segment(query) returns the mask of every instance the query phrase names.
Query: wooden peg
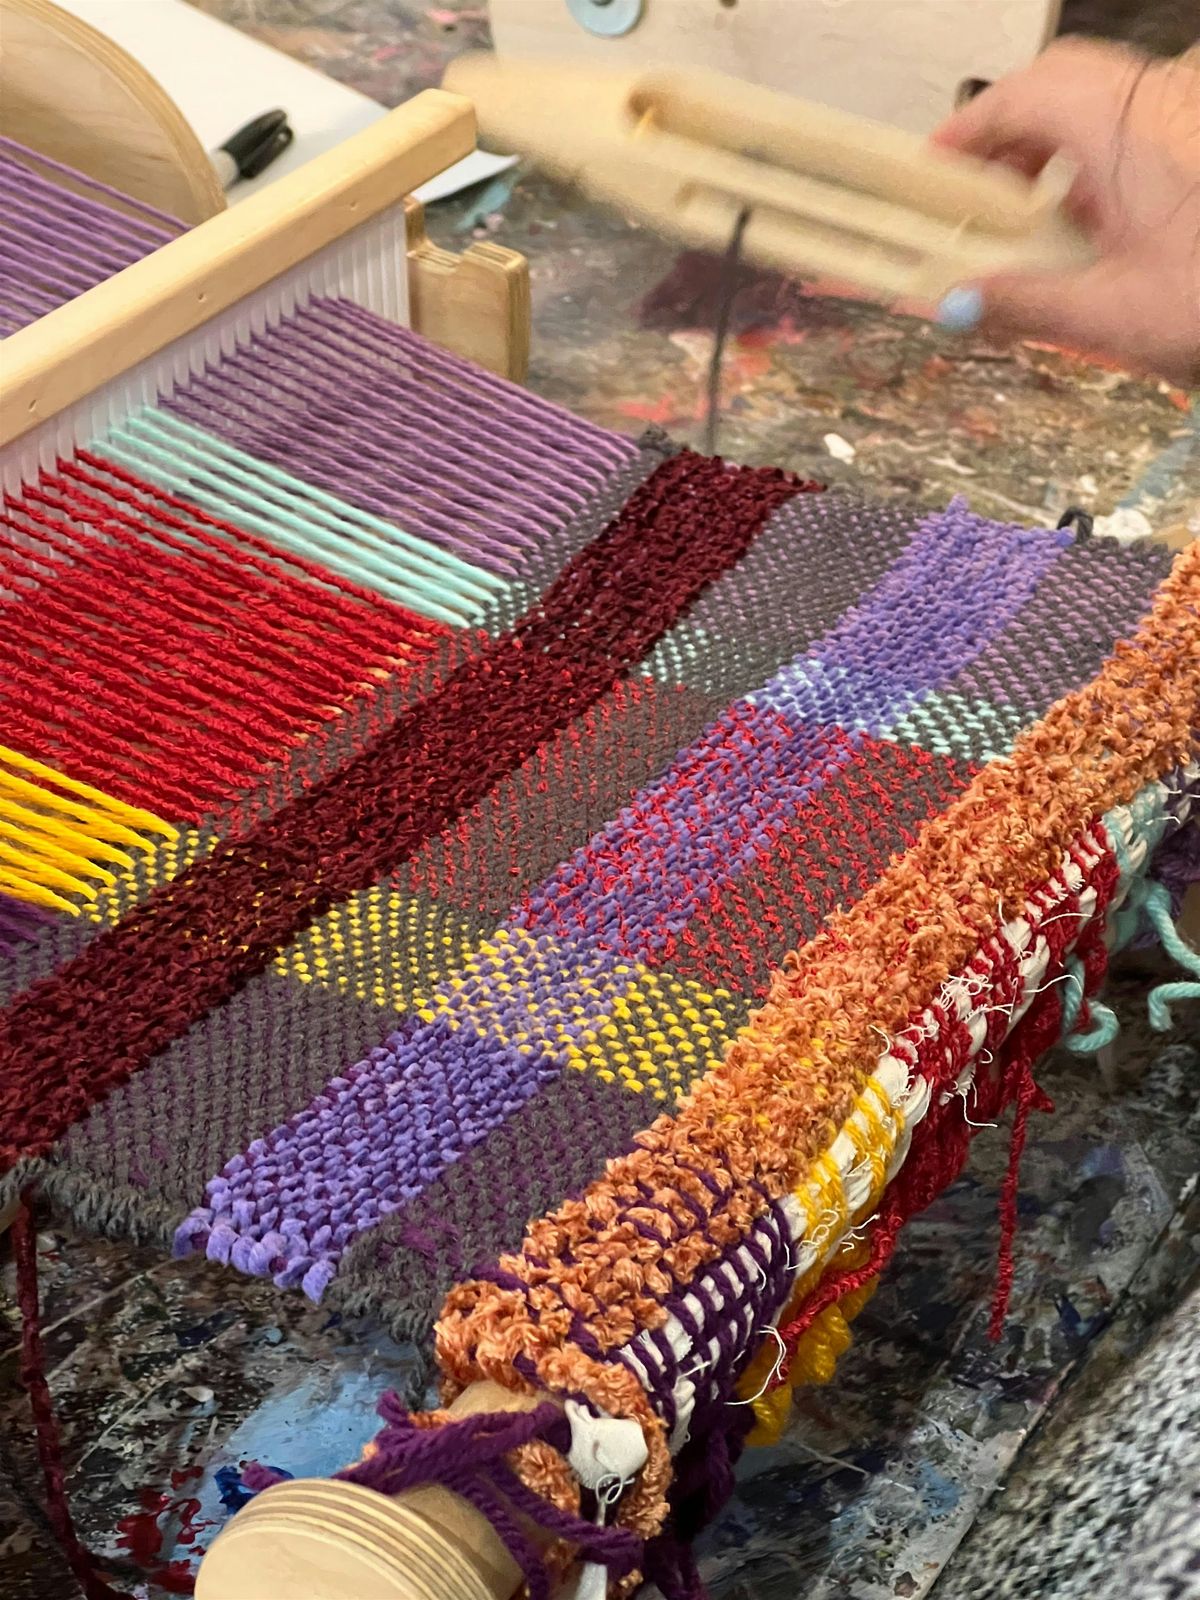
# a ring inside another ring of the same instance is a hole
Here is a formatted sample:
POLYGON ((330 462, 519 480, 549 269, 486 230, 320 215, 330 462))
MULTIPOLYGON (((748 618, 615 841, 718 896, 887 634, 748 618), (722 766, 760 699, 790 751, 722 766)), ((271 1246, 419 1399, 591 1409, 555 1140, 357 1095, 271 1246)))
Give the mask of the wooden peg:
POLYGON ((520 253, 488 242, 473 244, 460 255, 433 244, 425 234, 423 206, 411 197, 405 201, 409 278, 410 325, 430 341, 504 378, 521 383, 527 373, 531 317, 529 267, 520 253))

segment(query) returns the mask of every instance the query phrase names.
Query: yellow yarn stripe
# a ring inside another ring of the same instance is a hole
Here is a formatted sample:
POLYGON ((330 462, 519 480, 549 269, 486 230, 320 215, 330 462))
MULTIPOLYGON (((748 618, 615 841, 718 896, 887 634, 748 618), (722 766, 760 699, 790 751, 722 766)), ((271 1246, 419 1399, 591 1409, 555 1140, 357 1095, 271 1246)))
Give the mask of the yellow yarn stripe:
POLYGON ((473 940, 467 919, 454 909, 396 889, 375 886, 334 908, 299 936, 275 961, 274 970, 302 981, 332 984, 388 1010, 411 1010, 428 1023, 440 1018, 453 1026, 462 1024, 461 991, 470 987, 469 1024, 522 1054, 540 1051, 660 1103, 674 1101, 719 1060, 740 1020, 744 1003, 724 990, 709 990, 666 971, 623 962, 592 971, 585 959, 541 935, 535 938, 522 929, 500 928, 484 940, 473 940))
POLYGON ((79 915, 81 900, 90 906, 98 900, 97 882, 107 888, 117 882, 112 866, 132 871, 134 862, 129 850, 152 854, 159 838, 175 839, 177 830, 156 815, 123 802, 16 751, 0 745, 0 889, 18 899, 47 908, 79 915))
POLYGON ((101 925, 110 925, 117 921, 150 892, 172 879, 210 851, 217 841, 211 838, 206 841, 195 829, 187 828, 154 843, 140 863, 131 862, 117 871, 113 882, 102 889, 95 902, 86 908, 90 919, 101 925))
POLYGON ((621 978, 632 975, 623 992, 610 1001, 607 1018, 567 1048, 567 1064, 579 1070, 593 1070, 603 1082, 618 1083, 632 1093, 645 1093, 658 1103, 677 1100, 699 1077, 718 1064, 741 1018, 732 1015, 737 999, 725 990, 709 991, 664 969, 649 969, 638 963, 616 968, 621 978))
MULTIPOLYGON (((799 1239, 817 1246, 817 1258, 798 1279, 779 1322, 787 1323, 827 1273, 837 1273, 860 1266, 867 1258, 869 1243, 853 1235, 851 1230, 872 1215, 889 1180, 891 1164, 906 1123, 901 1107, 893 1104, 883 1084, 873 1076, 864 1086, 834 1141, 814 1162, 792 1198, 805 1220, 799 1239), (870 1179, 868 1195, 851 1213, 845 1180, 865 1165, 870 1179), (848 1140, 856 1156, 848 1174, 833 1151, 840 1139, 848 1140)), ((747 1441, 752 1445, 776 1443, 786 1423, 797 1386, 829 1381, 851 1340, 849 1324, 874 1292, 874 1279, 823 1310, 797 1342, 786 1380, 772 1388, 767 1387, 779 1353, 776 1341, 766 1341, 738 1384, 738 1395, 750 1401, 756 1423, 747 1441)))
POLYGON ((403 1011, 430 1004, 425 997, 451 973, 464 966, 472 954, 470 926, 454 909, 429 904, 400 890, 373 886, 333 908, 307 929, 276 959, 273 970, 306 983, 319 982, 353 992, 359 999, 393 1011, 403 1011))

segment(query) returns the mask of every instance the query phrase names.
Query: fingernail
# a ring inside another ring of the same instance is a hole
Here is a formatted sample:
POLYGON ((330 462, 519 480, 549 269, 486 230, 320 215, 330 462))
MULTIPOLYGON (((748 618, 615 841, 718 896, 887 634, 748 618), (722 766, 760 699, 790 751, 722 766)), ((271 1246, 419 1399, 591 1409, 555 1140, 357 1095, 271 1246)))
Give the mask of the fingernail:
POLYGON ((956 332, 968 332, 978 326, 983 316, 983 294, 977 287, 957 287, 948 292, 939 303, 935 320, 939 327, 956 332))

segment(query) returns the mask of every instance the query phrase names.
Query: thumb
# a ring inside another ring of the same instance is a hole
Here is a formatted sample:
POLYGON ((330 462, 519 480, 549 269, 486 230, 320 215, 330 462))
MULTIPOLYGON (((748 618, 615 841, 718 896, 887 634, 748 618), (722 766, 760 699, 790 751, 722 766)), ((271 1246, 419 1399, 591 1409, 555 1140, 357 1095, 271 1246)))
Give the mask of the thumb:
POLYGON ((953 331, 975 331, 994 339, 1037 339, 1066 346, 1079 353, 1142 362, 1151 356, 1136 324, 1139 291, 1132 284, 1123 292, 1109 272, 1094 267, 1071 273, 1019 273, 999 275, 951 290, 941 301, 935 318, 938 325, 953 331))

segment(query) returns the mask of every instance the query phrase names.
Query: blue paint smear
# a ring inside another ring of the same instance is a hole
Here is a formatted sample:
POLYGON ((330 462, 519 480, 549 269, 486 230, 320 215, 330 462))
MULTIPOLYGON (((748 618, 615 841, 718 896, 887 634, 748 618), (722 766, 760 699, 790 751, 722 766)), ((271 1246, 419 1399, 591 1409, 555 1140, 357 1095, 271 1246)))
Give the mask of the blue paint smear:
MULTIPOLYGON (((205 1543, 211 1543, 227 1520, 253 1496, 242 1481, 241 1466, 254 1460, 290 1477, 330 1477, 353 1463, 380 1426, 376 1410, 382 1392, 391 1386, 387 1369, 370 1372, 321 1369, 294 1389, 268 1398, 230 1437, 214 1462, 206 1467, 195 1493, 201 1504, 194 1522, 212 1521, 205 1543)), ((178 1560, 194 1565, 202 1552, 189 1545, 163 1551, 163 1561, 178 1560)))
MULTIPOLYGON (((214 1478, 222 1503, 231 1515, 242 1508, 258 1492, 247 1487, 242 1478, 241 1471, 236 1467, 228 1465, 217 1469, 214 1478)), ((269 1467, 283 1479, 290 1480, 293 1475, 277 1467, 269 1467)))

